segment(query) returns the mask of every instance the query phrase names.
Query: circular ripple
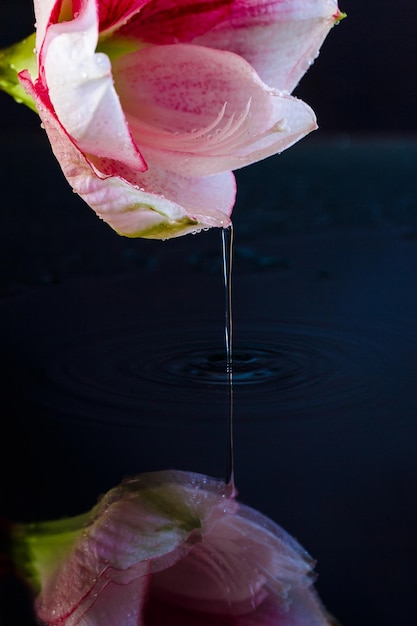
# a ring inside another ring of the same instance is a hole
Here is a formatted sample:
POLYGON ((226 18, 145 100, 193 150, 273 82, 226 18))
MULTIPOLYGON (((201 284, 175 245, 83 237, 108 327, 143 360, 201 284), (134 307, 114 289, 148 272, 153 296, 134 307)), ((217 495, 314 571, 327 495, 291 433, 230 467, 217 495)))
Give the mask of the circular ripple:
MULTIPOLYGON (((229 381, 224 348, 215 350, 209 345, 204 349, 191 349, 187 354, 174 354, 170 359, 160 362, 160 369, 169 379, 177 378, 179 383, 185 379, 189 381, 209 384, 222 384, 227 385, 229 381)), ((233 350, 233 357, 232 368, 234 385, 258 384, 275 378, 280 375, 289 364, 273 349, 244 346, 233 350)))
MULTIPOLYGON (((136 327, 116 329, 104 329, 72 338, 71 343, 61 347, 58 354, 44 365, 42 379, 37 381, 36 394, 37 402, 73 419, 94 420, 105 422, 134 423, 151 419, 157 423, 172 419, 191 420, 224 420, 227 401, 227 381, 224 343, 218 328, 204 328, 204 339, 200 325, 184 330, 180 328, 157 331, 136 327)), ((312 417, 371 400, 380 394, 378 370, 384 361, 381 345, 363 336, 319 326, 293 325, 259 322, 235 331, 233 370, 235 416, 239 421, 266 420, 299 415, 312 417)))

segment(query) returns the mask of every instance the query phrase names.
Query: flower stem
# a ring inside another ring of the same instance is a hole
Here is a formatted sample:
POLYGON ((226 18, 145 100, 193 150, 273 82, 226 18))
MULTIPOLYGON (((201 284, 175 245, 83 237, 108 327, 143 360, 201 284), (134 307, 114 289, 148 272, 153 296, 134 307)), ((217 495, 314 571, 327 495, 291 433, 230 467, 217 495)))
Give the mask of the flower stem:
POLYGON ((36 112, 36 107, 32 98, 26 93, 19 80, 18 75, 20 71, 27 69, 34 78, 37 76, 37 58, 34 50, 35 46, 35 33, 20 42, 4 49, 0 50, 0 89, 4 91, 13 97, 17 103, 22 103, 36 112))

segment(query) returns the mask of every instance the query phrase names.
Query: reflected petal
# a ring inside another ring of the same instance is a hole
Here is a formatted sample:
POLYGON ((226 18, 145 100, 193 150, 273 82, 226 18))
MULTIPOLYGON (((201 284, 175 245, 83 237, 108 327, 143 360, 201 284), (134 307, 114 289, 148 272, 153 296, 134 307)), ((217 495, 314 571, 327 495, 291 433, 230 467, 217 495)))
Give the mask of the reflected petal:
POLYGON ((280 527, 260 513, 237 502, 235 490, 221 481, 195 473, 169 471, 138 475, 109 491, 90 512, 77 518, 20 526, 15 533, 15 541, 26 558, 25 565, 40 583, 40 591, 36 603, 38 617, 50 626, 66 626, 106 624, 163 626, 331 626, 328 617, 312 587, 313 562, 304 549, 280 527))

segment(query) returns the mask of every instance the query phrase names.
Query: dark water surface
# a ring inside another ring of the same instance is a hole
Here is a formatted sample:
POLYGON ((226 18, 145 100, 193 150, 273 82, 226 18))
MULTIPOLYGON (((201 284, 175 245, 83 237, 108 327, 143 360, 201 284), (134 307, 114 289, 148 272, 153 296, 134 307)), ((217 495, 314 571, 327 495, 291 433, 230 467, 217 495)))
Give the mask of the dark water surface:
MULTIPOLYGON (((324 602, 345 626, 415 626, 417 611, 415 584, 417 580, 417 180, 417 143, 403 140, 340 140, 327 142, 306 141, 280 157, 240 172, 239 199, 234 218, 235 240, 233 284, 234 346, 235 479, 240 499, 274 519, 299 540, 317 560, 318 588, 324 602)), ((125 475, 171 467, 225 476, 228 401, 224 341, 224 303, 220 230, 165 242, 130 241, 113 234, 68 190, 48 152, 43 160, 29 158, 44 150, 37 138, 25 164, 10 138, 10 156, 1 175, 4 190, 1 233, 2 281, 0 342, 2 371, 1 516, 20 521, 76 514, 92 507, 98 495, 115 485, 125 475)), ((3 601, 10 616, 15 596, 10 591, 3 601)), ((31 623, 22 616, 15 624, 31 623)))

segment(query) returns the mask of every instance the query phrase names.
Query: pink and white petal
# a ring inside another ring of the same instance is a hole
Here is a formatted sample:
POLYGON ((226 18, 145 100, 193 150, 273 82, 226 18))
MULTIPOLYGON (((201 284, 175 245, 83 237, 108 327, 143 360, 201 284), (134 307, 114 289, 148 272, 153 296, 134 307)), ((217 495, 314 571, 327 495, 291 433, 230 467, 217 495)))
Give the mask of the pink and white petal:
POLYGON ((263 83, 253 69, 244 59, 233 53, 185 44, 161 46, 152 46, 130 54, 115 62, 114 71, 116 86, 132 132, 147 162, 184 176, 204 176, 234 170, 282 151, 316 128, 316 120, 313 111, 303 102, 289 96, 283 96, 263 83))
POLYGON ((198 36, 203 34, 218 24, 222 23, 228 16, 234 0, 225 0, 214 2, 207 2, 207 0, 154 0, 146 5, 126 26, 120 29, 120 34, 137 38, 147 43, 160 44, 187 42, 198 36))
POLYGON ((113 72, 116 88, 124 110, 131 120, 135 120, 138 130, 143 124, 144 134, 136 138, 142 144, 151 145, 161 140, 157 132, 170 132, 173 137, 173 142, 182 140, 180 134, 202 129, 212 124, 227 103, 226 121, 234 114, 244 111, 255 90, 263 86, 257 75, 248 63, 233 53, 185 44, 160 46, 149 46, 115 60, 113 64, 113 72), (155 131, 155 138, 149 131, 155 131))
MULTIPOLYGON (((257 119, 261 122, 269 120, 266 116, 262 119, 259 109, 254 112, 247 129, 241 124, 242 133, 236 131, 236 136, 232 135, 222 142, 221 136, 210 137, 206 142, 206 151, 187 152, 180 154, 173 150, 155 148, 143 146, 142 153, 149 164, 154 163, 160 167, 177 174, 182 173, 187 176, 214 175, 230 170, 236 170, 257 162, 283 151, 317 128, 315 115, 311 108, 302 101, 290 96, 280 96, 270 92, 269 97, 273 102, 275 115, 269 114, 270 126, 263 131, 258 129, 255 123, 257 119)), ((250 106, 249 115, 255 107, 250 106)))
POLYGON ((110 61, 104 53, 95 53, 98 37, 98 19, 96 5, 93 0, 88 0, 77 17, 70 22, 63 22, 49 26, 42 54, 43 78, 56 114, 65 130, 76 142, 81 152, 106 157, 125 164, 129 167, 142 170, 146 169, 146 165, 130 134, 113 82, 110 61))
POLYGON ((34 0, 34 9, 36 24, 36 47, 38 51, 41 50, 47 29, 50 24, 55 22, 58 18, 61 4, 60 0, 34 0))
POLYGON ((68 178, 73 187, 94 211, 118 233, 130 237, 138 237, 158 239, 166 239, 214 227, 226 228, 230 223, 230 215, 234 205, 236 193, 235 179, 231 171, 214 176, 186 178, 174 173, 168 172, 151 163, 148 171, 136 175, 136 186, 117 177, 99 178, 99 171, 95 175, 84 169, 74 177, 68 178))
POLYGON ((336 0, 235 0, 230 13, 223 22, 205 34, 196 38, 192 43, 232 51, 242 56, 256 69, 263 81, 279 90, 292 92, 299 81, 318 54, 320 47, 329 31, 340 16, 336 0))
POLYGON ((25 88, 34 99, 50 141, 52 149, 70 185, 98 215, 120 234, 125 236, 164 239, 179 236, 206 228, 228 226, 236 195, 236 184, 232 172, 214 177, 187 179, 153 168, 147 173, 137 175, 136 186, 119 177, 103 175, 86 156, 77 147, 56 119, 51 106, 38 83, 38 91, 33 87, 29 74, 21 73, 20 79, 25 88))

